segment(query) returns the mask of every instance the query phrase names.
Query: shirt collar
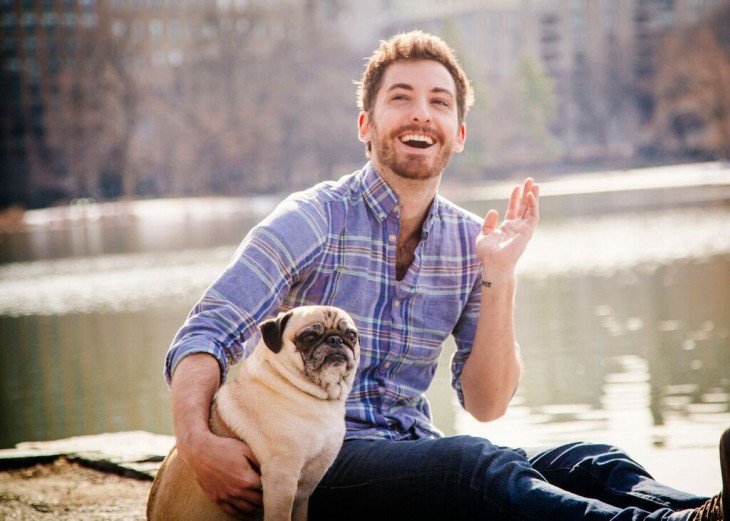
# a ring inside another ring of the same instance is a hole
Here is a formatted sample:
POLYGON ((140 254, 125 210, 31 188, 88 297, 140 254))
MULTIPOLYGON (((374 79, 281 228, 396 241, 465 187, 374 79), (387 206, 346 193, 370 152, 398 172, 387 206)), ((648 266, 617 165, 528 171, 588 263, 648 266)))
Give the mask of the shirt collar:
POLYGON ((387 217, 398 205, 398 199, 396 194, 374 169, 369 161, 363 169, 362 186, 364 199, 371 209, 374 215, 380 222, 384 221, 387 217))
MULTIPOLYGON (((396 194, 390 187, 374 169, 370 161, 364 167, 362 171, 362 178, 363 198, 370 207, 373 213, 379 222, 383 222, 387 217, 398 205, 398 199, 396 194)), ((427 238, 435 220, 439 214, 440 208, 440 196, 437 194, 434 198, 423 226, 423 239, 427 238)))

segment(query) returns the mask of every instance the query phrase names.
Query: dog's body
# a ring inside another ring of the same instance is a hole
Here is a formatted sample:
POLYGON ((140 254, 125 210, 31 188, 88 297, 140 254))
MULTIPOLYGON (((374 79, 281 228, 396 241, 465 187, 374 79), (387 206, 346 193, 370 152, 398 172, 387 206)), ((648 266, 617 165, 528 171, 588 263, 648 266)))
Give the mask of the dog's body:
MULTIPOLYGON (((344 437, 344 403, 352 385, 359 356, 359 346, 355 326, 350 316, 338 308, 321 306, 304 306, 261 324, 262 339, 250 357, 244 361, 236 380, 220 387, 211 409, 211 431, 220 436, 233 437, 246 441, 259 462, 264 496, 264 520, 306 520, 308 498, 338 453, 344 437)), ((158 472, 149 494, 148 520, 227 520, 232 518, 210 501, 173 448, 158 472)))

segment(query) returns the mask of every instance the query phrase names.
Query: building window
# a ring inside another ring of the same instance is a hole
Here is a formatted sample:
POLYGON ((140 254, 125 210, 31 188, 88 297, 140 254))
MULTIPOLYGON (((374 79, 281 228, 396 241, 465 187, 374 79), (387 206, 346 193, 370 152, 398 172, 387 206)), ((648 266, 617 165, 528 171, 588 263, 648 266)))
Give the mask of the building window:
POLYGON ((112 33, 115 37, 120 38, 126 34, 127 30, 127 25, 125 21, 119 20, 114 20, 112 23, 112 33))
POLYGON ((35 37, 26 37, 23 42, 23 46, 26 51, 31 54, 36 52, 38 48, 38 39, 35 37))
POLYGON ((149 32, 150 36, 153 41, 158 41, 162 39, 163 35, 163 23, 159 20, 151 20, 149 23, 149 32))
POLYGON ((6 28, 14 27, 16 24, 16 17, 15 13, 4 13, 2 16, 1 22, 3 27, 8 27, 6 28))
POLYGON ((3 40, 3 50, 9 53, 15 53, 17 50, 17 40, 14 36, 10 35, 6 35, 3 40))
POLYGON ((37 21, 37 14, 30 12, 24 12, 21 16, 21 25, 27 28, 35 25, 37 21))
POLYGON ((42 23, 45 27, 49 27, 54 26, 57 22, 57 16, 55 12, 47 11, 49 12, 44 12, 42 15, 42 23))
POLYGON ((175 42, 180 41, 182 32, 181 30, 180 23, 174 20, 168 22, 167 27, 167 33, 169 41, 175 42))

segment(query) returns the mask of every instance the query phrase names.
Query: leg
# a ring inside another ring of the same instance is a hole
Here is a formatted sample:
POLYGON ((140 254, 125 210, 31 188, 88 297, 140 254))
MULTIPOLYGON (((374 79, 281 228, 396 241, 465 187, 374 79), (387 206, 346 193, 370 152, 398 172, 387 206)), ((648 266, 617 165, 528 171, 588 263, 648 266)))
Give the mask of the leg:
POLYGON ((682 520, 690 518, 688 514, 675 514, 669 509, 658 509, 651 513, 634 508, 621 509, 593 499, 587 499, 549 484, 521 453, 515 450, 498 448, 485 439, 461 436, 441 439, 410 441, 364 440, 346 441, 336 460, 310 499, 310 518, 318 520, 339 519, 396 519, 401 521, 411 519, 450 519, 566 521, 571 519, 594 520, 682 520))
POLYGON ((584 497, 596 499, 620 508, 637 507, 650 511, 665 507, 676 511, 695 508, 703 504, 707 498, 700 497, 676 490, 656 482, 646 470, 622 451, 609 445, 581 443, 573 443, 547 449, 527 449, 523 451, 535 470, 539 471, 548 482, 562 489, 584 497))
POLYGON ((298 474, 292 475, 291 467, 284 462, 273 460, 266 464, 262 464, 261 471, 264 505, 264 521, 291 521, 297 488, 298 474))

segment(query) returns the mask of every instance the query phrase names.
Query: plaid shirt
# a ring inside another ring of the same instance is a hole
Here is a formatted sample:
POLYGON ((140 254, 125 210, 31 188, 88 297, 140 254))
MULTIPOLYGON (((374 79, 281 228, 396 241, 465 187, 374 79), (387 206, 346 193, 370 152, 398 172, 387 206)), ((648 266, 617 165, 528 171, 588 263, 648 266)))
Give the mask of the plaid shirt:
POLYGON ((186 355, 203 351, 218 358, 224 381, 230 364, 249 354, 259 338, 257 324, 277 312, 308 304, 337 305, 350 313, 359 328, 362 360, 346 408, 347 438, 385 438, 396 439, 434 437, 442 435, 432 424, 429 404, 424 395, 433 378, 444 340, 453 333, 458 349, 452 361, 452 384, 462 404, 461 373, 475 336, 480 300, 480 264, 474 252, 474 240, 481 227, 481 219, 439 196, 434 199, 424 225, 413 263, 402 281, 396 281, 396 244, 400 226, 398 198, 368 163, 361 171, 290 196, 246 236, 225 272, 206 292, 175 337, 167 356, 166 375, 168 382, 177 363, 186 355))

